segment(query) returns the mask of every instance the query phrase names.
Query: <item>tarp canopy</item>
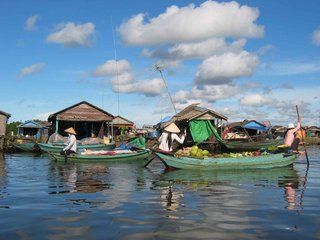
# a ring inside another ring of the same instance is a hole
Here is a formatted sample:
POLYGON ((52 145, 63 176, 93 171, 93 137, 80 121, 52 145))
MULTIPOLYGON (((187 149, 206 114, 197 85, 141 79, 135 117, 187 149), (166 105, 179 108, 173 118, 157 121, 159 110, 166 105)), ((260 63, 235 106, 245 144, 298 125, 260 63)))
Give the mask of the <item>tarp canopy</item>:
POLYGON ((189 128, 194 142, 201 142, 207 139, 213 134, 214 134, 217 139, 220 140, 221 140, 221 138, 217 131, 214 127, 209 120, 193 120, 189 122, 189 128))
POLYGON ((264 126, 265 125, 259 123, 255 121, 251 121, 241 126, 244 128, 257 130, 264 131, 268 131, 269 129, 268 127, 264 126))

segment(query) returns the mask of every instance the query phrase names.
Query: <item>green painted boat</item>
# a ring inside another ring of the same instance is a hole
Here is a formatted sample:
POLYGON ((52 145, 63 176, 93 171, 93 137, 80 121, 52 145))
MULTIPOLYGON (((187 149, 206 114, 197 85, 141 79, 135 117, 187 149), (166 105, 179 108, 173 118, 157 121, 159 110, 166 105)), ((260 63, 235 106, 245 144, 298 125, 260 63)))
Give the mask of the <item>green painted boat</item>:
POLYGON ((89 155, 73 154, 67 155, 67 159, 65 159, 65 156, 57 153, 50 153, 50 154, 55 160, 60 161, 80 162, 96 162, 94 163, 101 162, 111 162, 134 161, 146 159, 149 155, 149 150, 138 150, 140 151, 135 151, 131 153, 111 154, 105 154, 89 155))
POLYGON ((296 183, 299 184, 299 177, 298 172, 294 169, 292 165, 287 166, 274 168, 262 169, 221 169, 209 171, 193 170, 179 169, 166 171, 160 175, 160 180, 167 181, 194 186, 197 184, 196 186, 200 185, 208 185, 209 183, 213 184, 217 182, 228 182, 232 183, 245 182, 247 183, 252 182, 256 185, 263 186, 266 184, 275 184, 275 186, 284 186, 286 182, 296 183))
POLYGON ((180 156, 181 157, 174 157, 174 156, 155 151, 155 155, 168 167, 180 169, 189 169, 193 170, 197 169, 202 170, 232 169, 264 168, 283 167, 292 164, 299 154, 285 154, 281 153, 256 156, 244 157, 221 157, 217 158, 209 157, 204 159, 180 156))
POLYGON ((239 140, 222 140, 221 142, 223 146, 227 149, 231 151, 256 151, 262 149, 266 149, 271 146, 275 146, 279 145, 283 143, 283 141, 277 139, 273 139, 271 140, 257 141, 239 140))
POLYGON ((35 140, 26 138, 16 138, 12 143, 12 144, 15 148, 19 150, 28 152, 39 151, 39 148, 35 140))
MULTIPOLYGON (((80 151, 85 149, 90 150, 110 150, 115 148, 115 143, 110 143, 108 144, 95 144, 81 145, 77 145, 77 150, 80 151)), ((54 145, 50 144, 38 143, 38 145, 42 151, 50 153, 60 153, 62 149, 63 149, 65 145, 61 144, 54 145)))

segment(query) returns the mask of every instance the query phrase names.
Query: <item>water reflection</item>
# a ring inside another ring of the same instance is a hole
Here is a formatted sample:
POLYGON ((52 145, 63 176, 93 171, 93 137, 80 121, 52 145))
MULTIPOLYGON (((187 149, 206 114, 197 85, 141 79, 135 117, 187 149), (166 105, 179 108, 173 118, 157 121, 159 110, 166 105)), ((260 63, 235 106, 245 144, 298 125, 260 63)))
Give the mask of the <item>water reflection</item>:
MULTIPOLYGON (((4 196, 6 193, 6 174, 7 176, 6 168, 6 164, 5 160, 4 155, 1 151, 0 153, 0 199, 4 198, 4 196)), ((0 208, 8 208, 8 206, 0 204, 0 208)))
MULTIPOLYGON (((122 205, 123 203, 132 201, 132 196, 138 192, 145 189, 147 184, 145 179, 144 170, 140 165, 128 164, 113 164, 67 163, 63 163, 53 162, 51 167, 50 176, 50 182, 52 183, 49 187, 49 194, 69 194, 92 193, 101 192, 101 201, 94 201, 101 203, 100 207, 111 209, 122 205)), ((73 199, 73 204, 87 203, 91 201, 81 198, 73 199)))
MULTIPOLYGON (((219 201, 226 203, 231 199, 223 199, 223 194, 228 192, 225 190, 232 190, 233 194, 238 194, 237 191, 243 191, 243 189, 239 188, 239 185, 248 185, 252 184, 255 187, 269 187, 284 188, 284 207, 290 210, 294 209, 295 210, 301 209, 302 205, 302 192, 306 177, 299 176, 297 171, 291 166, 286 167, 269 169, 228 170, 204 171, 176 170, 164 172, 161 176, 160 180, 160 184, 163 185, 167 184, 167 186, 162 188, 161 201, 163 206, 166 206, 168 211, 175 211, 178 206, 183 206, 182 200, 185 191, 197 192, 198 191, 207 191, 209 195, 220 196, 219 201), (175 188, 182 189, 184 191, 174 191, 175 188), (218 189, 222 186, 224 190, 222 192, 218 189)), ((240 195, 244 193, 239 193, 240 195)))
POLYGON ((299 176, 298 174, 297 178, 292 178, 288 179, 287 178, 285 182, 283 182, 285 200, 287 203, 286 209, 291 210, 300 210, 303 208, 302 204, 304 191, 305 191, 307 177, 308 171, 308 167, 305 173, 305 176, 299 176))
POLYGON ((277 239, 283 236, 292 239, 298 238, 295 233, 299 229, 300 236, 308 237, 319 232, 315 224, 319 211, 317 203, 319 197, 319 168, 312 166, 308 184, 309 191, 305 191, 307 175, 301 169, 306 169, 303 164, 279 168, 261 170, 221 171, 192 171, 180 170, 164 172, 161 163, 153 162, 153 169, 146 169, 137 164, 122 164, 58 163, 48 158, 29 155, 5 155, 6 159, 0 158, 0 212, 2 217, 0 235, 0 239, 34 238, 61 239, 217 239, 277 239))
POLYGON ((50 189, 55 189, 54 191, 50 191, 49 194, 54 194, 77 193, 93 193, 104 190, 110 188, 110 183, 104 180, 108 174, 108 170, 107 166, 101 165, 88 165, 85 169, 81 168, 81 165, 70 163, 65 164, 63 163, 55 163, 52 167, 55 171, 51 172, 56 176, 51 176, 52 179, 58 180, 58 184, 49 186, 50 189), (99 176, 103 176, 103 178, 99 178, 99 176))

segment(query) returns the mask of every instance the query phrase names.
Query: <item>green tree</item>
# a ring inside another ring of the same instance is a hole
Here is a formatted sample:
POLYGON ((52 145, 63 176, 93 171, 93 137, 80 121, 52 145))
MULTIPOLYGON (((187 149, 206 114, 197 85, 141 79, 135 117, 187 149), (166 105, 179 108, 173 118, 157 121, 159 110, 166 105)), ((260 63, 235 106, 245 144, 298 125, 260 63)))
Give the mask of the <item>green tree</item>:
POLYGON ((6 136, 11 136, 11 132, 13 132, 15 136, 17 134, 18 126, 23 123, 19 121, 15 121, 17 122, 12 122, 7 124, 6 127, 6 136))

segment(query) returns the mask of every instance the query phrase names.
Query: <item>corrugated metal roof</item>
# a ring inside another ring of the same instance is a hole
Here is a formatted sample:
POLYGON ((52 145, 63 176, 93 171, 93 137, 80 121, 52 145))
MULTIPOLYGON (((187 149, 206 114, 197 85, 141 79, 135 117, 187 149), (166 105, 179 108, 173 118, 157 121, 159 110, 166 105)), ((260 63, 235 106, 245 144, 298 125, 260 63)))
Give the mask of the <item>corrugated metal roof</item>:
POLYGON ((113 115, 95 106, 85 101, 83 101, 76 104, 52 114, 48 117, 48 121, 51 122, 55 119, 66 121, 100 121, 111 121, 115 118, 114 117, 113 115))
POLYGON ((228 119, 227 117, 220 114, 212 110, 197 106, 200 104, 196 103, 188 106, 173 116, 170 120, 170 121, 162 123, 160 128, 163 128, 173 122, 183 121, 192 120, 204 120, 202 119, 208 120, 221 119, 227 121, 228 119))
POLYGON ((133 122, 126 119, 120 116, 117 116, 113 119, 112 124, 115 125, 134 125, 134 123, 133 122))
POLYGON ((18 128, 48 128, 48 127, 39 123, 29 120, 30 121, 27 121, 19 125, 18 128))

